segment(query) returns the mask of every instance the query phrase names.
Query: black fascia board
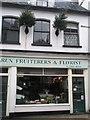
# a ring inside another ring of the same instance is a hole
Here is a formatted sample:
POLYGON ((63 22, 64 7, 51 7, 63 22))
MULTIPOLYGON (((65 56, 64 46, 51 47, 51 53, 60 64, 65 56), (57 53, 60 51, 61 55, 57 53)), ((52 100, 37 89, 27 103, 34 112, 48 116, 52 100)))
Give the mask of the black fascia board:
MULTIPOLYGON (((49 7, 35 6, 27 4, 17 3, 16 3, 2 2, 2 7, 8 7, 15 8, 19 8, 23 9, 24 8, 28 8, 32 10, 40 10, 52 12, 61 12, 59 11, 65 8, 63 8, 49 7)), ((74 13, 75 14, 76 13, 77 14, 90 15, 90 11, 86 10, 88 11, 83 11, 68 9, 65 10, 69 13, 74 13)))
MULTIPOLYGON (((24 50, 17 50, 7 49, 9 50, 4 49, 0 49, 1 52, 12 52, 10 53, 14 52, 19 54, 20 52, 23 53, 42 53, 55 54, 68 54, 75 55, 73 54, 80 55, 89 55, 90 53, 88 52, 84 52, 86 53, 82 52, 83 53, 77 52, 79 53, 75 52, 64 52, 50 51, 39 51, 27 50, 28 51, 24 50)), ((2 53, 2 55, 3 55, 3 54, 2 53)))

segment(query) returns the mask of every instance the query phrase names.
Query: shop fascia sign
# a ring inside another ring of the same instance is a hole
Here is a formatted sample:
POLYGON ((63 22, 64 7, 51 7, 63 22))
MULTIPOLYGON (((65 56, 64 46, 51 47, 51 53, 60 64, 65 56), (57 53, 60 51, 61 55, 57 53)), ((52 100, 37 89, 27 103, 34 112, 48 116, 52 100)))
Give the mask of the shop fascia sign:
POLYGON ((21 67, 19 66, 24 67, 43 67, 41 68, 45 67, 49 67, 60 68, 87 68, 88 66, 88 61, 86 60, 77 60, 63 59, 57 59, 59 58, 54 59, 50 58, 52 59, 42 58, 23 58, 9 57, 0 57, 0 66, 14 66, 21 67))

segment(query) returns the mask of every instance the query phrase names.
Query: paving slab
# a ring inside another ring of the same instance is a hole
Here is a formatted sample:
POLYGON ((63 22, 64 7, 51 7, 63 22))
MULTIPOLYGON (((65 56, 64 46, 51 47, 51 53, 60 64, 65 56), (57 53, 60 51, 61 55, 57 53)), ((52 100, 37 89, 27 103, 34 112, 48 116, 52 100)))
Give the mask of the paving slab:
POLYGON ((0 120, 90 120, 90 114, 85 114, 77 115, 63 114, 58 115, 60 114, 56 115, 40 115, 26 116, 14 117, 4 118, 0 120))

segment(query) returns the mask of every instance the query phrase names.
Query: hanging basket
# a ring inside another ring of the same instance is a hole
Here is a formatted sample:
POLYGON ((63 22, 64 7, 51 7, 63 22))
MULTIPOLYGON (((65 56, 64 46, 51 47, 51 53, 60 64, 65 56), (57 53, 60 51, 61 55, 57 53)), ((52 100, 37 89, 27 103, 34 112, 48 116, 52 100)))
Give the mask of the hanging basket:
POLYGON ((55 33, 57 37, 59 34, 59 29, 56 29, 55 33))
POLYGON ((67 23, 65 19, 67 18, 65 14, 67 12, 63 11, 60 11, 59 16, 55 16, 55 18, 53 26, 56 30, 55 33, 57 37, 59 35, 59 31, 65 30, 67 26, 67 23))
POLYGON ((22 12, 22 13, 18 20, 19 21, 19 25, 22 26, 23 24, 26 28, 25 29, 25 33, 28 34, 29 30, 28 31, 28 27, 32 27, 35 23, 35 19, 34 15, 30 10, 26 9, 22 12))
POLYGON ((25 31, 26 36, 27 35, 29 31, 28 26, 26 26, 25 31))
POLYGON ((29 32, 29 31, 28 27, 32 27, 35 23, 35 18, 33 13, 31 13, 31 11, 27 9, 25 9, 22 13, 18 20, 20 26, 24 25, 25 27, 25 32, 26 36, 25 41, 25 50, 27 46, 27 35, 29 32))

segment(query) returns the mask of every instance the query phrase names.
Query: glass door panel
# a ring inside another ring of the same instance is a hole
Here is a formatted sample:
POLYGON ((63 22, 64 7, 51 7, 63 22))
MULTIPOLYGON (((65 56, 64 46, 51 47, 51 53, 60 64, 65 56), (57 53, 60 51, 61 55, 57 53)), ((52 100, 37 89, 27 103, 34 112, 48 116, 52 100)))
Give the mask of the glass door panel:
POLYGON ((75 113, 78 112, 85 112, 85 98, 84 85, 84 78, 82 77, 73 77, 72 81, 73 79, 73 109, 75 113))

